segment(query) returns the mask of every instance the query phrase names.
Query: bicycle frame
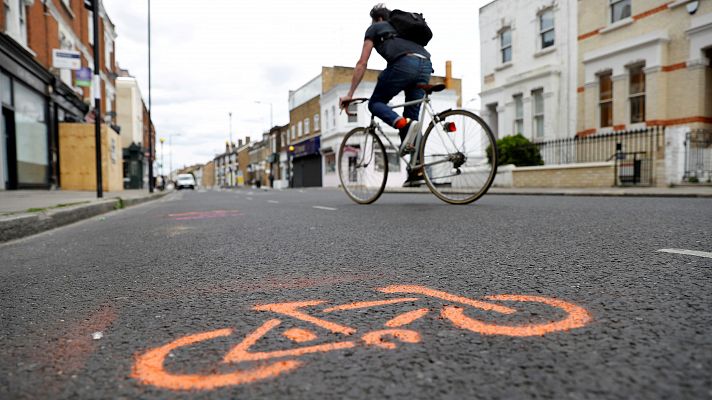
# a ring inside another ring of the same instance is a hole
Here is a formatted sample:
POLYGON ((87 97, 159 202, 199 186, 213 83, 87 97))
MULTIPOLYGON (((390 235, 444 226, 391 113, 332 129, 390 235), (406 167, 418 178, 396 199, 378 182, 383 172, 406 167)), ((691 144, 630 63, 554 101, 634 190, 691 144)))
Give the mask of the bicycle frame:
MULTIPOLYGON (((405 156, 401 155, 399 151, 399 146, 396 146, 387 134, 382 130, 380 124, 375 119, 375 115, 371 114, 371 122, 367 129, 385 138, 388 143, 386 147, 396 150, 396 153, 401 160, 407 164, 409 170, 413 170, 449 162, 449 160, 442 160, 430 163, 417 164, 420 157, 420 147, 423 136, 421 131, 417 136, 415 144, 415 151, 411 156, 410 161, 406 160, 405 156)), ((419 121, 423 122, 427 112, 431 121, 437 123, 439 120, 431 104, 430 96, 427 94, 421 99, 411 101, 395 105, 387 105, 392 109, 404 108, 413 105, 422 105, 420 112, 419 121)))

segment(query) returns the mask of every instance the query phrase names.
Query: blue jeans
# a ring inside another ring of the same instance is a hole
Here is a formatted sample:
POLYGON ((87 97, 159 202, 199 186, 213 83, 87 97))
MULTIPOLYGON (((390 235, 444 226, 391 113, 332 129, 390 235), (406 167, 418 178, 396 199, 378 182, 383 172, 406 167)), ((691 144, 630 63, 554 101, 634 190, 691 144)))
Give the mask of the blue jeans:
MULTIPOLYGON (((388 102, 400 92, 405 90, 405 101, 407 102, 421 99, 426 95, 424 90, 416 88, 416 84, 428 84, 433 71, 431 61, 419 57, 406 55, 401 57, 389 65, 379 76, 377 84, 369 102, 369 109, 372 114, 378 117, 393 128, 400 116, 388 106, 388 102)), ((405 107, 403 116, 414 120, 419 120, 420 104, 405 107)))

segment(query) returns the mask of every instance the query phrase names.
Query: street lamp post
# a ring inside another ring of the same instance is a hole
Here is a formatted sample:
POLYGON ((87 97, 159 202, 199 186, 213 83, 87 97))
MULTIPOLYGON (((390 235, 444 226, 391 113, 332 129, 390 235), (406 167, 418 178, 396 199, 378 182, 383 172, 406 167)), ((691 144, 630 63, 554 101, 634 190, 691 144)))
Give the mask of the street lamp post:
MULTIPOLYGON (((148 33, 148 103, 148 110, 149 130, 148 134, 149 150, 149 193, 153 193, 155 187, 153 166, 154 158, 154 141, 152 129, 152 95, 151 55, 151 0, 148 0, 148 14, 147 21, 148 25, 147 29, 148 33)), ((97 30, 95 27, 95 36, 97 30)), ((95 39, 95 43, 99 40, 95 39)))
POLYGON ((160 172, 161 176, 164 176, 164 146, 165 138, 161 138, 159 139, 161 146, 161 163, 160 172))
POLYGON ((228 113, 229 117, 229 148, 231 149, 233 144, 232 133, 232 112, 230 112, 228 113))

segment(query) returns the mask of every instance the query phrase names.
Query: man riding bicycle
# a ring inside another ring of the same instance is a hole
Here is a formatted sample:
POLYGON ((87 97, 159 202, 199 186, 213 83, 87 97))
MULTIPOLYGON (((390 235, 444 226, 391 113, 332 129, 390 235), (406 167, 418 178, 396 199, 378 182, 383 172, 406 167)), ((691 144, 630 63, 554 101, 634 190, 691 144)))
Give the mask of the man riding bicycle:
MULTIPOLYGON (((400 153, 405 154, 414 152, 414 142, 422 126, 419 120, 420 104, 410 105, 404 108, 403 116, 400 116, 388 106, 389 101, 401 91, 405 92, 406 102, 423 99, 426 91, 416 86, 420 84, 428 84, 433 71, 429 52, 420 44, 399 36, 397 31, 388 20, 391 13, 383 4, 377 4, 370 12, 372 23, 365 33, 365 38, 360 58, 355 67, 350 89, 347 95, 340 98, 342 108, 347 106, 363 78, 373 47, 388 62, 387 68, 379 75, 378 81, 369 102, 370 112, 392 127, 398 129, 401 140, 400 153)), ((422 179, 422 171, 410 171, 404 186, 409 186, 422 179)))

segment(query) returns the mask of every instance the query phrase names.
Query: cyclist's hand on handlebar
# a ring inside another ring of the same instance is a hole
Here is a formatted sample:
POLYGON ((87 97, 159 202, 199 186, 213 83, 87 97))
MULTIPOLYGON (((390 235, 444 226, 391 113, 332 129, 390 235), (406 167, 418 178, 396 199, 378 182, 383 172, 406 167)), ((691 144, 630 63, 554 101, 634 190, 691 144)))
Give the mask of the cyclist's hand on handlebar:
POLYGON ((352 96, 347 96, 349 95, 342 97, 340 97, 340 109, 343 110, 348 106, 348 102, 352 100, 352 96))

